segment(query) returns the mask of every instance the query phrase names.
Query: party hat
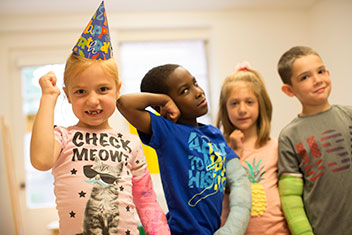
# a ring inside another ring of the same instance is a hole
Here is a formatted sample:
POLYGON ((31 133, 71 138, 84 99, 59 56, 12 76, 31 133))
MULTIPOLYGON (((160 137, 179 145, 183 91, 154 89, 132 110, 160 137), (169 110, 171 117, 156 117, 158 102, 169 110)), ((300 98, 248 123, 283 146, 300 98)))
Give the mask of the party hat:
POLYGON ((105 10, 104 1, 102 1, 99 7, 93 16, 76 44, 72 50, 75 53, 79 55, 89 59, 102 60, 106 60, 112 58, 112 49, 108 24, 105 10))

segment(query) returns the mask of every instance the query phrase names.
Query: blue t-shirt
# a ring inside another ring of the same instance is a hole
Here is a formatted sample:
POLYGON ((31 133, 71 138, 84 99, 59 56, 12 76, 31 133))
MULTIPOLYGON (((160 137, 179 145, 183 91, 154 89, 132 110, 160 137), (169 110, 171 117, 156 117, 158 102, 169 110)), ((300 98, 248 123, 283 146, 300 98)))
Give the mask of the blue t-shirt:
POLYGON ((143 143, 153 147, 157 152, 162 183, 169 211, 167 215, 169 225, 172 234, 203 235, 212 234, 220 227, 220 219, 225 186, 226 182, 226 161, 239 156, 228 146, 220 130, 213 126, 209 125, 204 125, 196 126, 174 123, 167 119, 150 113, 153 135, 151 136, 138 132, 143 143))

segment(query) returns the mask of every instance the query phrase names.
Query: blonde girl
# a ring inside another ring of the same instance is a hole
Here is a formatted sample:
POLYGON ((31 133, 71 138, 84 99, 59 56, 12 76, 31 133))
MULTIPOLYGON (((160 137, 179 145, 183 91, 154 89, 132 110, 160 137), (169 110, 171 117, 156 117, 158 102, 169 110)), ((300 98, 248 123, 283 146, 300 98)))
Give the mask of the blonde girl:
MULTIPOLYGON (((221 90, 218 116, 217 123, 217 127, 221 129, 225 138, 229 145, 235 152, 239 154, 241 163, 246 170, 252 187, 252 206, 251 215, 247 229, 246 234, 289 234, 288 229, 281 208, 279 193, 277 185, 277 176, 278 144, 277 140, 270 137, 270 128, 272 113, 272 105, 262 78, 258 72, 250 68, 248 61, 238 65, 236 71, 226 77, 221 90)), ((228 198, 225 195, 223 204, 222 224, 227 218, 228 198)))
POLYGON ((64 75, 64 91, 75 115, 79 120, 76 125, 68 127, 54 127, 54 110, 60 91, 56 84, 56 76, 52 71, 41 77, 39 82, 42 90, 40 105, 33 128, 30 153, 32 165, 39 170, 45 171, 51 169, 54 177, 54 189, 59 217, 59 228, 60 234, 138 234, 138 228, 137 211, 147 234, 170 234, 165 215, 157 203, 146 161, 138 137, 129 133, 113 129, 109 123, 109 119, 115 111, 115 104, 120 92, 121 83, 119 79, 117 66, 113 58, 106 60, 94 60, 72 53, 67 60, 64 75))
POLYGON ((50 72, 41 77, 39 81, 42 91, 39 109, 33 127, 30 148, 30 157, 32 165, 37 169, 44 171, 52 169, 52 173, 54 177, 54 190, 59 218, 59 228, 60 234, 139 234, 138 215, 144 228, 146 234, 170 234, 165 214, 157 203, 145 157, 138 137, 127 132, 113 129, 108 121, 115 111, 116 101, 119 97, 121 84, 119 80, 118 67, 113 57, 109 29, 103 0, 79 38, 66 62, 64 74, 64 91, 68 101, 72 106, 73 113, 78 119, 78 124, 67 127, 54 127, 54 110, 60 90, 57 86, 57 79, 54 73, 50 72))

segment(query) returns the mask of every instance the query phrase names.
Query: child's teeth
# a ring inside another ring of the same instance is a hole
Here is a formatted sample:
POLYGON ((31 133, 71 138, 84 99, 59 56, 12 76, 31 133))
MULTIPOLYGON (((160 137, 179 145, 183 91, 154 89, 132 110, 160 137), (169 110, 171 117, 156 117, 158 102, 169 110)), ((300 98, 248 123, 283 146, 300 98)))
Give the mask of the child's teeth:
POLYGON ((101 112, 99 111, 90 111, 87 113, 92 114, 97 114, 101 112))

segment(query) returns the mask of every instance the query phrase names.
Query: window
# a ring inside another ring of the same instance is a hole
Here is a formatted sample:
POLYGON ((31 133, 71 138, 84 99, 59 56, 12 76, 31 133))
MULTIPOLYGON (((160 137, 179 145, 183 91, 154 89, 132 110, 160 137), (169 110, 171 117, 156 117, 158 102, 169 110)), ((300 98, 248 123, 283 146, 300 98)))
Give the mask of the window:
POLYGON ((22 67, 22 83, 23 111, 27 118, 27 126, 24 138, 26 182, 26 195, 27 207, 31 209, 40 208, 46 208, 55 207, 55 198, 53 190, 53 176, 51 175, 51 171, 42 172, 33 168, 30 162, 29 150, 32 125, 39 106, 41 95, 41 89, 39 83, 39 78, 49 71, 54 71, 57 77, 57 86, 61 89, 61 93, 58 99, 54 115, 56 125, 70 126, 76 123, 77 119, 73 114, 72 110, 65 97, 62 89, 63 85, 63 78, 64 64, 54 64, 56 65, 32 66, 22 67))
MULTIPOLYGON (((192 40, 190 41, 173 41, 151 42, 131 42, 121 43, 119 50, 120 56, 120 60, 119 64, 122 83, 121 93, 125 94, 129 93, 140 92, 140 83, 144 75, 152 68, 156 66, 171 63, 180 65, 186 68, 196 78, 198 83, 204 90, 207 98, 209 100, 208 78, 205 42, 201 40, 192 40)), ((200 122, 208 124, 212 122, 209 114, 199 118, 200 122)))

